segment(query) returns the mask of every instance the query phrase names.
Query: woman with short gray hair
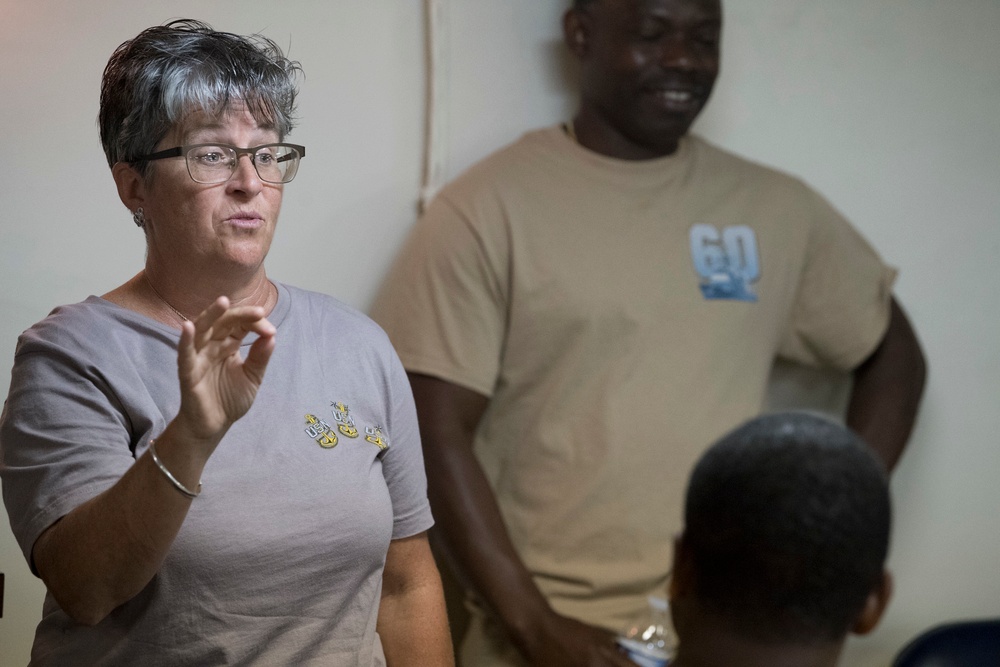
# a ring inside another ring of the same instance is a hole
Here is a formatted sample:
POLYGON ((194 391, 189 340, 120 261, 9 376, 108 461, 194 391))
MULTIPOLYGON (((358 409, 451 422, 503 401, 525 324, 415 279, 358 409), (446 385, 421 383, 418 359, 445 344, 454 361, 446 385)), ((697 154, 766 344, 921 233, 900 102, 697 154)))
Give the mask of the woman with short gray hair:
POLYGON ((450 665, 451 653, 440 582, 425 536, 431 524, 416 417, 407 379, 384 333, 365 316, 330 297, 270 280, 264 267, 286 185, 295 177, 306 148, 284 141, 293 126, 298 64, 286 58, 271 39, 219 32, 200 22, 185 20, 147 29, 114 51, 103 76, 99 122, 101 137, 119 196, 147 241, 144 270, 116 289, 58 309, 19 337, 8 400, 0 421, 0 468, 5 506, 26 560, 48 589, 32 652, 32 664, 450 665))

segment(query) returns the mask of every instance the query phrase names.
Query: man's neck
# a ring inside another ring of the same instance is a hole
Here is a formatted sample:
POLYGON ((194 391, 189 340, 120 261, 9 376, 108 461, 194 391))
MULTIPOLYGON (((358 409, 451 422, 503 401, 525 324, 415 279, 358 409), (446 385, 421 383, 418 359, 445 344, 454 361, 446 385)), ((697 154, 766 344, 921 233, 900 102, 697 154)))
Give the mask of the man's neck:
POLYGON ((684 132, 662 132, 647 140, 630 136, 612 124, 591 106, 583 105, 576 116, 571 122, 573 131, 572 135, 581 146, 599 154, 618 159, 633 161, 650 160, 668 156, 676 152, 684 132))

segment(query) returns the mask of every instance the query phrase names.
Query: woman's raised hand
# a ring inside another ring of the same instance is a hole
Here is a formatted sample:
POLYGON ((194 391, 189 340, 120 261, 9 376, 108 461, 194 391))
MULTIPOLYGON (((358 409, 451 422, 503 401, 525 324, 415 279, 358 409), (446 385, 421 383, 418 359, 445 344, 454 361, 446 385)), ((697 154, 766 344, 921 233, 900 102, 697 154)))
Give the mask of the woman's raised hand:
POLYGON ((213 449, 231 425, 246 413, 252 404, 263 379, 268 362, 275 346, 275 327, 266 319, 264 309, 257 306, 232 307, 225 296, 219 298, 194 320, 183 323, 178 356, 178 370, 181 393, 181 407, 174 426, 187 430, 188 436, 205 442, 213 449), (239 352, 242 341, 251 332, 258 334, 258 338, 252 345, 245 360, 239 352))

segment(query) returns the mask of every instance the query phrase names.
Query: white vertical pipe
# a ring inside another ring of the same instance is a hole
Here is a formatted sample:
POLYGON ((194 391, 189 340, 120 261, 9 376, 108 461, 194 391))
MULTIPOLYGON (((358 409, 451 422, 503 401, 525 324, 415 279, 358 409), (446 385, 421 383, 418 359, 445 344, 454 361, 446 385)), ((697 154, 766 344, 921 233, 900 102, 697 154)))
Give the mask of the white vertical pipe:
POLYGON ((423 176, 418 208, 422 211, 442 186, 447 173, 447 119, 446 102, 449 74, 447 66, 448 24, 448 0, 425 0, 426 52, 427 72, 425 108, 426 113, 423 176))

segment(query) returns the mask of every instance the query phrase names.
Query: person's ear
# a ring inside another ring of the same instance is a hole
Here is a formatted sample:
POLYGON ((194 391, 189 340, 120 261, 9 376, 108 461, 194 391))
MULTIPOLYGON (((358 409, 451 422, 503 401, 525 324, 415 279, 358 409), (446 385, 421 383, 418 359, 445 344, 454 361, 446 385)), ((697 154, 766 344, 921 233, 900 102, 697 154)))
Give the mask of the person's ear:
POLYGON ((589 27, 587 18, 581 10, 571 8, 564 13, 563 20, 563 25, 564 41, 571 52, 579 58, 581 58, 586 55, 589 45, 589 27))
POLYGON ((132 212, 144 206, 146 195, 146 184, 141 174, 129 164, 124 162, 117 162, 112 168, 112 173, 118 192, 120 200, 132 212))
POLYGON ((689 638, 698 626, 698 619, 700 614, 695 581, 695 572, 696 564, 690 549, 685 543, 683 534, 674 538, 674 555, 668 590, 668 597, 671 620, 678 637, 689 638))
POLYGON ((879 583, 868 596, 861 612, 852 629, 853 634, 863 635, 872 631, 880 620, 888 604, 892 594, 893 584, 892 577, 888 570, 883 570, 879 583))
POLYGON ((690 550, 685 543, 683 534, 674 538, 674 546, 673 565, 669 583, 668 596, 671 601, 690 594, 694 586, 694 569, 695 565, 690 550))

